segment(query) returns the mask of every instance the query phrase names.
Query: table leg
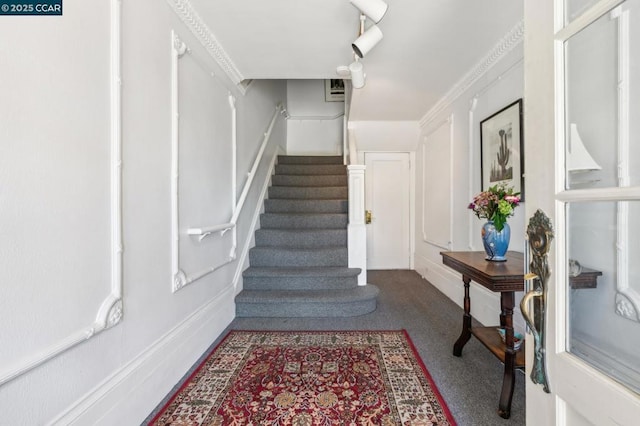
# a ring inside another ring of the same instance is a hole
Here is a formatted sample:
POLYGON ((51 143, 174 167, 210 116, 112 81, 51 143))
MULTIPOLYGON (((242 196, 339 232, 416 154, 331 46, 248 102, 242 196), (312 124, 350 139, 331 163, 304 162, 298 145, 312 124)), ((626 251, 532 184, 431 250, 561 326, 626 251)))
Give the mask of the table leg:
POLYGON ((506 343, 503 384, 499 404, 498 414, 503 418, 508 419, 510 416, 510 412, 515 383, 515 374, 516 352, 513 347, 513 323, 512 319, 514 303, 514 292, 501 292, 501 308, 502 306, 501 321, 504 317, 505 339, 506 343))
POLYGON ((457 340, 454 345, 453 351, 453 355, 460 357, 462 354, 462 350, 465 345, 469 340, 471 336, 471 325, 472 319, 470 313, 470 283, 471 279, 463 274, 464 290, 464 304, 463 325, 461 334, 457 340))

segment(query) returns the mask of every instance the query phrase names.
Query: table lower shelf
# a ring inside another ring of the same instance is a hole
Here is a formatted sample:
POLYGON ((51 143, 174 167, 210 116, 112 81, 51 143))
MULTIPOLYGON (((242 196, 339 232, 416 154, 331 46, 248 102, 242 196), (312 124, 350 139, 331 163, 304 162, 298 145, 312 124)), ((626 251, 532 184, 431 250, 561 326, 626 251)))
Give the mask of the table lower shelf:
MULTIPOLYGON (((505 355, 506 345, 502 341, 496 326, 492 327, 475 327, 471 328, 471 333, 504 364, 505 361, 505 355)), ((515 368, 521 368, 525 366, 525 342, 522 342, 522 345, 516 353, 516 357, 515 368)))

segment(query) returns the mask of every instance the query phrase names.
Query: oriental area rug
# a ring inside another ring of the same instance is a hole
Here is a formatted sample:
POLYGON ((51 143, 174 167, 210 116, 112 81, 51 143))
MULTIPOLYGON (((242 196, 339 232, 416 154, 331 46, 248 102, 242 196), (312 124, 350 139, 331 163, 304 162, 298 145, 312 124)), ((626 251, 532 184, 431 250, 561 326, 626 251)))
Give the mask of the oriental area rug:
POLYGON ((301 426, 324 425, 413 425, 454 425, 455 421, 415 349, 406 331, 342 331, 318 332, 231 331, 205 360, 197 368, 152 420, 150 425, 284 425, 301 426))

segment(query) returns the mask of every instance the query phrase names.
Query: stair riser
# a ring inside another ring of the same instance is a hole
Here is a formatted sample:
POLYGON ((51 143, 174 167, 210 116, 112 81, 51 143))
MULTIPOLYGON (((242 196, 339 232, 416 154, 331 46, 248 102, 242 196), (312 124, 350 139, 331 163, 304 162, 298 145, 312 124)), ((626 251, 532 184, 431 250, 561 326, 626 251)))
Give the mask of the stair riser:
POLYGON ((256 267, 330 267, 337 266, 348 267, 348 254, 346 248, 319 249, 313 250, 289 250, 267 247, 254 247, 249 253, 250 265, 256 267))
POLYGON ((342 165, 308 165, 285 164, 281 165, 276 165, 275 169, 277 175, 346 175, 346 167, 342 165))
POLYGON ((268 229, 261 229, 256 231, 255 236, 256 246, 286 246, 290 247, 295 246, 303 248, 316 248, 326 246, 347 246, 347 230, 330 230, 308 231, 299 231, 268 229))
POLYGON ((274 175, 272 178, 272 185, 277 186, 307 186, 311 187, 328 186, 347 186, 348 180, 346 175, 274 175))
POLYGON ((344 200, 296 200, 274 199, 266 199, 264 204, 265 208, 265 212, 270 213, 348 213, 348 201, 344 200))
POLYGON ((340 317, 350 317, 362 315, 375 311, 376 307, 376 298, 369 300, 340 304, 336 303, 289 303, 283 302, 275 304, 271 303, 236 303, 236 311, 237 317, 340 317))
POLYGON ((346 200, 348 197, 348 191, 347 187, 319 187, 315 188, 309 187, 272 186, 268 189, 269 199, 317 199, 342 199, 346 200))
POLYGON ((261 215, 260 223, 262 228, 277 228, 281 229, 285 228, 294 229, 346 229, 348 222, 348 214, 328 214, 314 215, 310 214, 298 215, 270 213, 266 213, 261 215))
POLYGON ((278 155, 278 164, 334 164, 343 165, 343 156, 294 156, 278 155))
POLYGON ((264 291, 269 290, 343 290, 358 287, 357 277, 243 277, 243 288, 247 290, 260 290, 264 291))

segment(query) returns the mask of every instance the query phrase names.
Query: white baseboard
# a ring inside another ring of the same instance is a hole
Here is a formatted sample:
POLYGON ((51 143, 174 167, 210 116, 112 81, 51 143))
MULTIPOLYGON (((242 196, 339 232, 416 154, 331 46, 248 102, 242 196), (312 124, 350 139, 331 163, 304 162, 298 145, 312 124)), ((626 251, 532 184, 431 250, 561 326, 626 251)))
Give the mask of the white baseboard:
POLYGON ((235 310, 233 285, 229 285, 223 293, 200 308, 150 346, 142 353, 109 377, 57 417, 49 424, 58 425, 88 425, 140 424, 212 343, 220 335, 235 316, 235 310))

